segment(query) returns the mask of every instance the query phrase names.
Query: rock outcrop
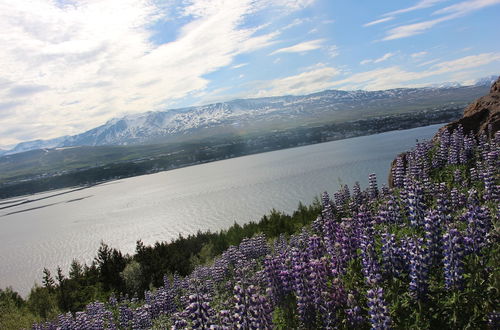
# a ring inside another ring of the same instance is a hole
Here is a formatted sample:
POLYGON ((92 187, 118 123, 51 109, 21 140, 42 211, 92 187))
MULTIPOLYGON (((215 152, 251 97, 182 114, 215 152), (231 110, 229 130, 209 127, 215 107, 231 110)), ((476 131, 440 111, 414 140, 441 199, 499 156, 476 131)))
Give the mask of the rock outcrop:
POLYGON ((470 132, 477 136, 483 133, 489 134, 493 134, 500 129, 500 76, 490 88, 490 93, 476 100, 465 109, 464 114, 462 118, 447 125, 440 129, 440 131, 445 129, 449 130, 453 130, 460 125, 463 127, 466 134, 470 132), (488 131, 490 127, 492 131, 488 131))

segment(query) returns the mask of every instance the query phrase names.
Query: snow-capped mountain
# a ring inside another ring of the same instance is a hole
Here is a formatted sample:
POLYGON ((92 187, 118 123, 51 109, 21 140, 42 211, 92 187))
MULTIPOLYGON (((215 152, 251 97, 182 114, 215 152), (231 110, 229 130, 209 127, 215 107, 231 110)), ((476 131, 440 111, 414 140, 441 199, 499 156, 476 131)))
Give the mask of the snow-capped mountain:
POLYGON ((494 83, 495 83, 498 78, 498 76, 494 75, 489 75, 491 76, 484 77, 479 79, 475 81, 474 85, 477 86, 490 86, 494 83))
POLYGON ((154 112, 148 112, 112 119, 100 126, 80 134, 48 140, 39 140, 20 143, 13 149, 4 154, 11 154, 35 149, 76 146, 125 145, 161 141, 189 134, 194 135, 201 131, 232 130, 237 128, 266 126, 270 123, 284 123, 293 121, 293 123, 334 121, 337 116, 351 117, 353 121, 362 114, 369 114, 375 111, 389 113, 408 106, 428 108, 438 105, 457 104, 461 102, 465 104, 485 93, 484 89, 489 87, 488 79, 482 79, 482 85, 415 88, 405 88, 377 91, 350 91, 330 90, 302 96, 285 96, 234 100, 228 102, 154 112))
POLYGON ((60 146, 62 144, 64 144, 68 136, 64 136, 56 138, 47 140, 38 140, 23 142, 18 144, 12 149, 4 152, 4 154, 9 154, 18 153, 26 151, 47 148, 52 148, 60 146))

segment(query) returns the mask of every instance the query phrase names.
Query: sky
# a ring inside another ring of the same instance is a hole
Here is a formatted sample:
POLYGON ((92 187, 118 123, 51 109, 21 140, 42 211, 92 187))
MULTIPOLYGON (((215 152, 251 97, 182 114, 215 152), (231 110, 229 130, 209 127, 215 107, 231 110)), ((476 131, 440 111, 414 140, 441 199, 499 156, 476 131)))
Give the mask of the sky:
POLYGON ((470 84, 480 77, 500 74, 500 46, 497 23, 500 18, 500 0, 385 0, 381 1, 323 0, 20 0, 0 0, 0 148, 7 148, 19 142, 77 134, 103 124, 110 119, 131 114, 219 102, 239 98, 263 97, 290 94, 299 95, 330 89, 354 90, 358 89, 375 90, 404 87, 421 87, 447 82, 470 84))

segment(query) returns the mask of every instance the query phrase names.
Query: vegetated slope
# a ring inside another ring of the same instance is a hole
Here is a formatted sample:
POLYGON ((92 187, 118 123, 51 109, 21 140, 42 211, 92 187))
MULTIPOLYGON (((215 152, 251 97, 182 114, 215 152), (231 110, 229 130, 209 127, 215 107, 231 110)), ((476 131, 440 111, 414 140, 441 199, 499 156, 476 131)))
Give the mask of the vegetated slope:
POLYGON ((212 135, 248 130, 252 131, 288 127, 332 121, 341 122, 390 114, 403 113, 439 107, 451 107, 464 106, 476 98, 484 94, 491 85, 487 82, 482 82, 478 85, 454 87, 430 88, 404 88, 380 91, 348 91, 332 90, 301 96, 286 96, 237 100, 221 103, 163 111, 149 112, 112 119, 105 124, 80 134, 49 140, 40 140, 21 143, 6 153, 15 153, 37 149, 74 146, 126 145, 141 143, 163 142, 188 135, 192 136, 197 134, 212 135))
MULTIPOLYGON (((370 187, 362 192, 357 184, 351 189, 345 186, 331 197, 324 193, 322 215, 299 233, 288 237, 282 236, 270 243, 262 234, 242 241, 240 245, 231 247, 210 263, 196 268, 188 277, 166 276, 163 285, 146 293, 143 301, 113 298, 107 303, 93 303, 75 316, 66 313, 51 323, 37 325, 34 329, 48 329, 59 326, 71 329, 101 326, 140 329, 155 327, 180 329, 191 328, 303 328, 312 329, 337 327, 344 328, 480 328, 498 326, 498 275, 500 244, 498 238, 500 132, 491 140, 483 134, 477 140, 472 136, 465 136, 461 127, 451 133, 445 131, 434 141, 418 143, 407 155, 405 164, 400 157, 393 171, 395 187, 378 189, 375 175, 370 175, 370 187)), ((133 287, 135 277, 129 276, 126 285, 133 287)), ((140 277, 141 267, 134 267, 134 273, 140 277)))

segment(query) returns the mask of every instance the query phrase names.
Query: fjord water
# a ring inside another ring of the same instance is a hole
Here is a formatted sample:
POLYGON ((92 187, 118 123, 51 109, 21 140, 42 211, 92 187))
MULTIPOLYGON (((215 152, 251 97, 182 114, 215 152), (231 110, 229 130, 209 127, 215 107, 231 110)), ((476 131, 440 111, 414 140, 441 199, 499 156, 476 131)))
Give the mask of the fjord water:
POLYGON ((390 132, 247 156, 110 182, 83 189, 69 189, 0 201, 0 288, 11 286, 23 295, 27 294, 35 281, 41 283, 43 266, 53 271, 59 264, 66 272, 73 258, 89 263, 95 255, 101 241, 126 253, 133 253, 138 239, 147 244, 175 239, 179 234, 188 235, 200 231, 225 229, 235 222, 242 224, 253 220, 257 221, 272 208, 289 213, 295 209, 300 201, 307 204, 324 191, 335 192, 341 183, 351 186, 357 181, 366 188, 369 173, 376 173, 379 180, 379 186, 386 183, 390 164, 397 154, 414 147, 416 139, 430 139, 441 125, 434 125, 415 129, 390 132))

